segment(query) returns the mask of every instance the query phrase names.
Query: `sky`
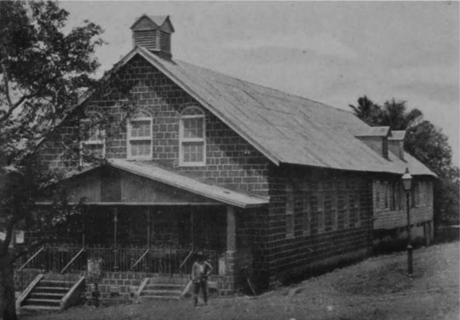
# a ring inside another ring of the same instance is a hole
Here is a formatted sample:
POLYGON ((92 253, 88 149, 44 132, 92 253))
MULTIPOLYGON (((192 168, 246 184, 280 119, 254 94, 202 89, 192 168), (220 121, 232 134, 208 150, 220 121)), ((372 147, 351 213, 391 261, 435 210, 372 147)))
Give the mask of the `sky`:
POLYGON ((66 2, 60 4, 70 13, 69 26, 79 25, 86 19, 99 24, 105 31, 103 35, 106 45, 98 50, 97 55, 101 63, 101 71, 109 69, 132 49, 131 25, 143 14, 154 15, 169 15, 175 30, 172 39, 172 50, 173 58, 224 73, 245 80, 325 103, 335 107, 350 110, 348 104, 355 104, 358 98, 365 95, 379 105, 390 99, 407 101, 408 109, 417 108, 423 112, 425 119, 431 121, 447 135, 453 151, 454 164, 459 165, 460 134, 459 95, 459 2, 396 2, 317 2, 297 1, 243 2, 147 1, 92 1, 66 2))

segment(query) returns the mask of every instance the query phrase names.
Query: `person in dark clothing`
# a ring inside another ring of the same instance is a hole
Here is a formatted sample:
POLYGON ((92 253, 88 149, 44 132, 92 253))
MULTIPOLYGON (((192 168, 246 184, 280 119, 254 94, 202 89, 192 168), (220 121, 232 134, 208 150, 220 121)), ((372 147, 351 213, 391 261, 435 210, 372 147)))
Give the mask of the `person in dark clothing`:
POLYGON ((213 269, 212 265, 204 259, 204 256, 202 252, 198 252, 196 255, 196 260, 192 266, 191 279, 193 283, 194 289, 194 306, 197 306, 198 302, 198 297, 200 289, 201 289, 205 305, 207 305, 207 280, 213 269))

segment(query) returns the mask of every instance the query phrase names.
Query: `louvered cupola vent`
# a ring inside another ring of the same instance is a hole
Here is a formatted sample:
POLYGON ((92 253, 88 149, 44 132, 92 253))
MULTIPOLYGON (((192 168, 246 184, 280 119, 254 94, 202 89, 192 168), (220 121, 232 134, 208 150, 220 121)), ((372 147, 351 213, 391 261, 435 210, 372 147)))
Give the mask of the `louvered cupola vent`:
POLYGON ((171 48, 171 34, 175 31, 168 16, 149 16, 145 14, 138 18, 131 28, 133 36, 133 43, 134 47, 141 46, 147 49, 163 58, 171 59, 172 55, 171 48))

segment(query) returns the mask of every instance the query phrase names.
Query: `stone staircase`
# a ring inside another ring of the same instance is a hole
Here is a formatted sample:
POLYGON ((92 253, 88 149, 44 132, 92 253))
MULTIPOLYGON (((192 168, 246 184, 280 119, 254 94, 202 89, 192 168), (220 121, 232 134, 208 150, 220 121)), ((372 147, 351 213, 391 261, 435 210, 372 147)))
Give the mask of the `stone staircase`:
POLYGON ((75 275, 47 274, 45 275, 39 275, 20 296, 16 302, 18 308, 23 311, 60 311, 78 303, 81 290, 84 290, 84 280, 81 276, 75 275))
POLYGON ((144 299, 151 299, 174 300, 178 300, 181 298, 181 294, 187 284, 188 280, 186 278, 176 277, 160 277, 149 278, 145 278, 139 287, 136 293, 137 298, 144 299))

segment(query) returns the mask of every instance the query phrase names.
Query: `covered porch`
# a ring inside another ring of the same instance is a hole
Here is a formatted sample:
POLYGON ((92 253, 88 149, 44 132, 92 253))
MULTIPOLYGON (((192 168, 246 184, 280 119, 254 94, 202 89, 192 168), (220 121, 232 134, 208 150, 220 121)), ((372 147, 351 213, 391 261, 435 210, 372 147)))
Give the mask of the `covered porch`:
MULTIPOLYGON (((247 256, 251 255, 250 245, 237 251, 237 240, 248 244, 245 232, 238 232, 238 223, 243 223, 244 216, 250 214, 251 208, 257 208, 265 205, 269 200, 209 185, 150 164, 118 160, 107 165, 79 172, 70 176, 65 182, 71 203, 79 203, 79 214, 73 215, 69 224, 73 227, 60 237, 58 243, 42 248, 38 254, 19 264, 20 268, 39 268, 62 273, 86 270, 89 259, 101 259, 103 272, 137 272, 149 274, 174 275, 189 274, 195 251, 202 251, 214 267, 214 274, 223 277, 234 277, 235 259, 239 252, 247 256)), ((51 204, 44 201, 37 204, 43 211, 51 204)), ((252 258, 246 257, 243 261, 250 262, 252 258)))

